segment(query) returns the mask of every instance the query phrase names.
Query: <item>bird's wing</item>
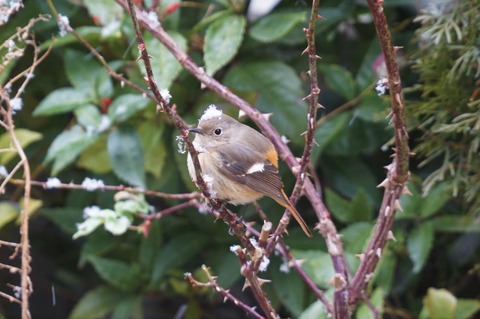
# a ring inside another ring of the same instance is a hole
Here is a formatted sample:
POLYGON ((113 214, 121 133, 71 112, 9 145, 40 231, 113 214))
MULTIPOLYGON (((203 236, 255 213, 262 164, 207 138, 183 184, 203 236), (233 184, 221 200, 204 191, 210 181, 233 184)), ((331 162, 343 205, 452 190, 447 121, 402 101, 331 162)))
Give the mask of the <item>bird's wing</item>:
POLYGON ((267 158, 267 154, 261 154, 252 148, 244 144, 236 143, 223 145, 218 151, 219 157, 222 164, 220 169, 225 176, 232 180, 248 187, 256 191, 273 198, 283 198, 281 191, 283 188, 283 183, 279 175, 278 170, 267 158))

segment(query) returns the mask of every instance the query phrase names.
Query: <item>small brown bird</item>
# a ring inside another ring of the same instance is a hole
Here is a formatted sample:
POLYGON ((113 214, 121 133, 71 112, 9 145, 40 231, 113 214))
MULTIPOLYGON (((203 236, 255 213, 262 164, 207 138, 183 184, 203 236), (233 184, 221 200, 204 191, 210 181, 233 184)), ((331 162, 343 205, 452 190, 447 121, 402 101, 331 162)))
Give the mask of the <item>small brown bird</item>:
MULTIPOLYGON (((312 233, 299 213, 292 205, 283 189, 284 186, 278 171, 278 155, 273 145, 264 135, 248 126, 243 124, 224 114, 214 106, 210 106, 201 117, 197 128, 189 129, 196 134, 193 144, 197 151, 203 178, 207 185, 212 196, 217 199, 236 205, 249 203, 266 195, 272 198, 279 204, 289 210, 307 236, 311 237, 312 233)), ((190 154, 188 154, 187 163, 190 176, 195 181, 195 171, 190 154)))

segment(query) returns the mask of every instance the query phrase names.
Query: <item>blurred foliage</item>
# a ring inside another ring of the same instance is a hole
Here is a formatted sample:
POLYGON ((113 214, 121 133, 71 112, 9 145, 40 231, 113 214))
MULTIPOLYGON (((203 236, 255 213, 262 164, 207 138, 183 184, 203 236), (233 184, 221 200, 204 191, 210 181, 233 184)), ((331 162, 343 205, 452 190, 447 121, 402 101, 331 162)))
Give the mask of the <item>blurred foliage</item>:
MULTIPOLYGON (((396 45, 404 47, 401 59, 414 65, 402 69, 404 85, 415 89, 407 100, 413 148, 427 160, 423 165, 412 159, 411 196, 403 196, 393 233, 397 240, 384 247, 382 260, 366 291, 381 315, 388 318, 472 318, 480 307, 478 291, 480 274, 479 170, 478 86, 479 0, 453 2, 418 13, 415 1, 385 1, 385 7, 396 45)), ((183 280, 186 271, 201 279, 201 264, 207 264, 220 283, 249 304, 255 303, 248 291, 243 292, 238 260, 228 249, 236 242, 224 224, 191 208, 152 221, 147 235, 141 233, 145 222, 131 211, 146 213, 177 205, 180 201, 143 196, 119 208, 113 192, 34 188, 32 196, 37 200, 31 227, 34 290, 31 309, 33 317, 67 318, 173 318, 243 318, 244 314, 207 288, 192 288, 183 280), (111 223, 111 216, 125 216, 135 229, 116 236, 99 226, 84 238, 73 240, 77 224, 84 222, 83 209, 95 205, 110 215, 93 222, 98 225, 111 223)), ((127 185, 175 194, 195 190, 186 169, 186 155, 177 152, 176 132, 164 114, 156 114, 154 104, 130 88, 114 81, 96 59, 71 35, 59 37, 56 21, 36 25, 35 36, 42 49, 53 46, 51 54, 39 67, 23 98, 25 108, 15 115, 17 132, 26 150, 37 181, 54 176, 66 183, 82 184, 86 177, 100 179, 107 185, 127 185)), ((311 160, 322 181, 326 202, 341 234, 352 273, 358 265, 355 255, 362 252, 372 231, 382 194, 376 186, 386 177, 382 167, 390 163, 392 128, 388 123, 389 97, 379 96, 372 89, 378 77, 380 50, 368 8, 362 1, 321 1, 317 34, 318 66, 322 109, 315 136, 317 143, 311 160)), ((206 71, 263 112, 272 113, 271 122, 289 141, 294 154, 301 154, 307 104, 301 99, 308 94, 307 57, 300 54, 306 47, 304 32, 310 8, 306 1, 282 1, 273 11, 253 22, 245 15, 245 1, 184 1, 178 8, 175 0, 162 1, 157 13, 164 28, 206 71)), ((136 61, 138 54, 130 19, 114 1, 85 0, 73 2, 54 0, 57 11, 69 17, 71 25, 101 53, 110 67, 146 89, 143 64, 136 61)), ((146 34, 146 44, 153 59, 154 72, 160 88, 169 89, 178 112, 193 125, 211 102, 223 106, 228 114, 237 114, 229 104, 199 85, 158 41, 146 34)), ((273 280, 266 288, 270 299, 284 318, 325 318, 325 310, 294 272, 285 273, 285 262, 275 255, 267 272, 260 277, 273 280)), ((296 258, 305 259, 304 269, 330 297, 333 268, 321 236, 308 240, 293 222, 286 240, 296 258)), ((1 240, 16 240, 18 232, 15 224, 21 208, 21 194, 14 185, 10 185, 0 201, 1 240)), ((1 29, 0 43, 32 17, 50 12, 44 0, 32 0, 1 29)), ((30 65, 30 51, 25 57, 8 66, 0 77, 1 83, 30 65)), ((259 202, 273 221, 278 221, 282 209, 267 199, 259 202)), ((18 317, 17 306, 0 299, 0 315, 18 317)), ((1 152, 0 161, 10 172, 19 160, 10 152, 1 152)), ((311 226, 316 222, 312 209, 303 201, 297 207, 311 226)), ((248 219, 259 220, 252 207, 234 208, 248 219)), ((373 318, 367 305, 360 305, 354 318, 373 318)), ((287 191, 293 186, 294 177, 281 165, 287 191)), ((1 134, 1 149, 10 147, 7 135, 1 134)), ((134 1, 140 6, 149 7, 152 1, 134 1)), ((11 278, 1 272, 3 283, 11 278)))

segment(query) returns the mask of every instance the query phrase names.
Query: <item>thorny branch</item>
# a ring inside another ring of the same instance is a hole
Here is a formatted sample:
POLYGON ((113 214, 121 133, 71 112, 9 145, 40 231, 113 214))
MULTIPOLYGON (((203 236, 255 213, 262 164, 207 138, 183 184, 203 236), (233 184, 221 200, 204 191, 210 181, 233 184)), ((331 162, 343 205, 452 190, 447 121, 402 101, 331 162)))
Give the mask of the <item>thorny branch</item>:
POLYGON ((399 202, 401 195, 409 193, 406 186, 409 176, 409 160, 410 152, 408 144, 408 137, 403 100, 401 89, 401 82, 397 64, 395 51, 388 25, 383 9, 381 0, 368 0, 368 3, 385 59, 388 76, 388 80, 391 97, 391 113, 394 129, 395 141, 394 160, 387 168, 387 178, 378 186, 385 188, 383 199, 374 232, 364 253, 359 255, 361 262, 349 288, 350 292, 349 303, 354 305, 358 302, 381 257, 382 252, 388 239, 395 240, 391 229, 396 211, 401 209, 399 202))

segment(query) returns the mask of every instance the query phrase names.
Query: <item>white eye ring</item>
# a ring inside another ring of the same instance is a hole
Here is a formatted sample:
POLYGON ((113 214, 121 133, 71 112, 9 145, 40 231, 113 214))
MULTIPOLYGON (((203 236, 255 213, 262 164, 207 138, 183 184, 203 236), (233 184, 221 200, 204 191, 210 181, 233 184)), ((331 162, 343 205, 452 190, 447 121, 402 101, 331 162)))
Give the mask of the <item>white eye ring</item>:
POLYGON ((221 135, 222 131, 222 129, 221 128, 217 128, 214 130, 214 134, 218 136, 221 135))

